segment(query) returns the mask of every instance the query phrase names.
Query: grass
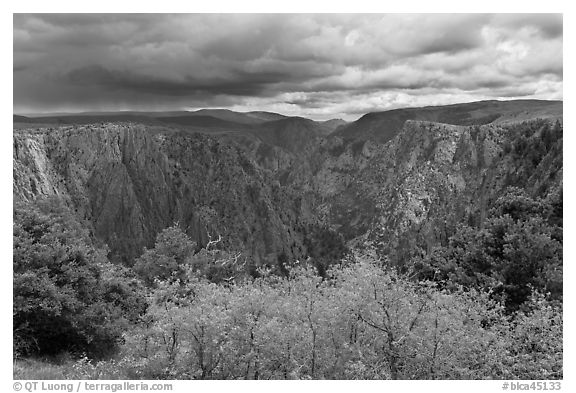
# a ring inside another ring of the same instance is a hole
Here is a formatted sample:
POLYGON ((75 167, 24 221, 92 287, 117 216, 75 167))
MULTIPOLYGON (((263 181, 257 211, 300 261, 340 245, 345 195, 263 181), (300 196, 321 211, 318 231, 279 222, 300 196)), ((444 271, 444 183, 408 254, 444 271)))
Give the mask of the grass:
POLYGON ((25 359, 27 360, 15 360, 13 366, 13 378, 16 380, 54 380, 67 379, 65 375, 65 367, 63 366, 37 360, 25 359))
POLYGON ((121 361, 110 360, 97 362, 93 362, 85 358, 77 360, 67 359, 30 359, 16 359, 13 363, 13 379, 18 380, 66 380, 75 379, 96 380, 94 379, 105 380, 132 379, 128 372, 128 367, 121 361))

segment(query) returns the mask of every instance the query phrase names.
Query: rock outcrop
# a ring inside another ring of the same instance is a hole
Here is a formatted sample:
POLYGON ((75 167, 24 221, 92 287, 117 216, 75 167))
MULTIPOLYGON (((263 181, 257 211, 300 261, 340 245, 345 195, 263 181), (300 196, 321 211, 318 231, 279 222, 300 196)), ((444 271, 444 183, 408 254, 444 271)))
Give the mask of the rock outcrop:
POLYGON ((28 130, 14 131, 14 193, 16 200, 55 195, 68 200, 81 217, 90 222, 97 237, 108 243, 115 255, 129 262, 150 244, 159 231, 178 221, 199 244, 205 244, 209 235, 221 234, 226 240, 225 248, 247 251, 259 263, 273 260, 282 251, 290 258, 306 257, 303 234, 309 223, 322 223, 339 232, 353 245, 371 247, 395 263, 401 263, 415 254, 427 252, 448 239, 462 222, 480 227, 494 201, 507 186, 521 187, 534 197, 562 193, 562 103, 543 101, 489 101, 441 107, 413 108, 370 114, 325 136, 320 124, 303 118, 285 118, 248 126, 240 133, 225 133, 209 136, 146 125, 65 126, 35 132, 28 130))
POLYGON ((483 126, 454 126, 428 122, 408 121, 396 136, 377 151, 347 185, 343 192, 336 193, 329 203, 330 221, 349 239, 356 239, 356 243, 370 244, 395 263, 400 263, 416 253, 425 253, 448 239, 454 232, 458 223, 465 222, 481 228, 488 210, 505 188, 509 186, 521 187, 534 196, 544 197, 551 192, 562 192, 562 136, 557 134, 548 148, 540 145, 541 133, 544 128, 551 129, 554 123, 540 121, 512 126, 489 125, 483 126), (528 146, 523 152, 513 148, 524 137, 528 146))
POLYGON ((108 124, 104 125, 69 126, 36 131, 22 130, 14 133, 14 200, 30 200, 40 196, 57 196, 67 201, 81 218, 90 223, 95 235, 110 247, 113 259, 119 259, 129 264, 146 246, 150 247, 159 231, 177 222, 200 244, 205 244, 210 236, 222 235, 224 248, 247 251, 259 264, 273 259, 277 253, 284 252, 290 257, 297 258, 305 254, 301 230, 307 218, 313 219, 304 200, 295 193, 269 178, 241 149, 228 143, 200 134, 171 134, 153 133, 145 126, 130 124, 108 124))

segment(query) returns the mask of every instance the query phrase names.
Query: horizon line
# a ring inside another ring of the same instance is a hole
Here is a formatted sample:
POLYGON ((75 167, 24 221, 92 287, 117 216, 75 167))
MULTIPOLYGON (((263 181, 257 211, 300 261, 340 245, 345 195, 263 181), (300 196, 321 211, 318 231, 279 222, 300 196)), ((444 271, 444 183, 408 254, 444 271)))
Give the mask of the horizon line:
MULTIPOLYGON (((21 113, 13 112, 13 116, 19 116, 31 118, 36 118, 60 116, 82 116, 110 114, 135 113, 142 113, 159 114, 173 112, 195 113, 204 110, 222 110, 242 114, 258 112, 277 114, 288 118, 295 117, 299 117, 317 121, 343 120, 342 116, 337 116, 322 120, 316 120, 300 115, 289 116, 279 112, 274 112, 266 110, 261 110, 239 111, 226 108, 218 108, 204 107, 206 108, 185 109, 149 110, 143 110, 125 109, 116 111, 112 110, 86 110, 75 112, 60 111, 48 112, 33 112, 21 113)), ((443 107, 453 106, 476 103, 489 102, 527 101, 563 102, 563 99, 545 99, 529 98, 523 99, 492 99, 472 101, 467 101, 450 104, 438 105, 412 106, 394 107, 394 108, 365 112, 361 114, 354 120, 346 121, 352 122, 357 120, 370 113, 377 113, 403 109, 418 108, 443 107)))

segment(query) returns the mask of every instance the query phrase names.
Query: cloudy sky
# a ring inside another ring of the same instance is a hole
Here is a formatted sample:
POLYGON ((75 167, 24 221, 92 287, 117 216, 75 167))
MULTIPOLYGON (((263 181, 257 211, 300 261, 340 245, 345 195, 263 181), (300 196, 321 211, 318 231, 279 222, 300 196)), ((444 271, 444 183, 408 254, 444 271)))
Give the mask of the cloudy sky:
POLYGON ((381 14, 350 15, 336 14, 305 15, 275 14, 139 14, 63 14, 35 15, 15 14, 13 36, 14 113, 26 113, 131 110, 169 110, 209 108, 228 108, 241 111, 265 110, 320 119, 341 118, 352 120, 367 112, 410 106, 436 105, 479 100, 525 98, 562 99, 563 61, 562 45, 563 33, 562 16, 557 14, 444 14, 415 15, 381 14))

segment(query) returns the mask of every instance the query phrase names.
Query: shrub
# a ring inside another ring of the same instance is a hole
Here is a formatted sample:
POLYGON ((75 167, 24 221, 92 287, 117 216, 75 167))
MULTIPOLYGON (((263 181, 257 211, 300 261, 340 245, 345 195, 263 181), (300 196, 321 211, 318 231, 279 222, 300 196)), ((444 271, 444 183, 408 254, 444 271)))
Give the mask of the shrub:
POLYGON ((106 251, 95 247, 86 231, 67 208, 57 199, 48 199, 30 203, 19 203, 14 206, 13 259, 13 317, 14 351, 16 356, 33 355, 53 355, 66 351, 78 354, 85 353, 95 357, 110 355, 120 342, 122 334, 129 322, 137 319, 139 314, 144 312, 146 304, 140 283, 126 269, 110 264, 106 256, 106 251))
POLYGON ((163 282, 156 290, 146 317, 148 323, 127 335, 122 355, 135 360, 133 373, 143 378, 210 379, 450 379, 523 378, 527 379, 562 378, 561 332, 561 310, 542 299, 532 304, 532 309, 518 313, 517 319, 510 319, 499 304, 486 293, 463 289, 441 290, 429 283, 412 281, 364 260, 349 266, 333 268, 324 280, 309 268, 292 268, 288 277, 262 273, 258 279, 224 286, 212 283, 191 273, 185 282, 163 282))

